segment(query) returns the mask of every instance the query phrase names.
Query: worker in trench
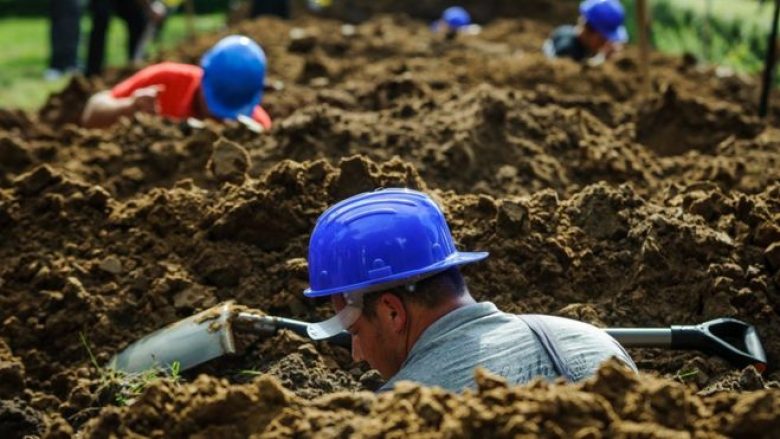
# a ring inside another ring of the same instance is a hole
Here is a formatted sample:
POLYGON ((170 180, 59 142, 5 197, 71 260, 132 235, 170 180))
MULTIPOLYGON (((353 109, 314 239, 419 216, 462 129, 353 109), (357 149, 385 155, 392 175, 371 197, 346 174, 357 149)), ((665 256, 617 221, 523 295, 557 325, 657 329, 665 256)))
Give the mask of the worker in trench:
POLYGON ((470 29, 479 29, 472 24, 471 17, 467 10, 459 6, 451 6, 444 10, 440 18, 432 23, 431 28, 434 33, 444 34, 448 40, 456 37, 458 33, 465 32, 477 33, 470 29))
POLYGON ((224 38, 203 55, 200 66, 169 62, 164 62, 146 67, 109 90, 102 91, 90 97, 82 114, 82 125, 91 128, 109 127, 123 116, 130 116, 136 113, 158 114, 173 119, 184 120, 192 117, 200 119, 211 118, 223 120, 240 120, 263 129, 271 129, 271 118, 260 105, 263 97, 267 61, 265 54, 258 44, 246 36, 233 35, 224 38))
POLYGON ((407 189, 384 189, 354 196, 332 206, 320 216, 310 238, 308 266, 310 286, 303 294, 308 297, 330 297, 336 313, 331 319, 309 325, 308 332, 313 339, 326 339, 346 330, 352 335, 352 354, 355 361, 365 361, 388 381, 379 390, 390 390, 398 381, 407 380, 456 391, 474 386, 474 370, 478 365, 507 378, 510 383, 525 383, 537 377, 552 379, 563 377, 572 382, 591 376, 605 360, 614 357, 636 372, 636 366, 621 345, 604 331, 586 323, 554 316, 506 314, 490 302, 477 302, 471 295, 458 267, 485 259, 487 252, 462 252, 457 250, 442 211, 427 194, 407 189))
POLYGON ((566 25, 556 28, 551 35, 544 43, 542 49, 547 56, 552 58, 567 57, 577 61, 584 61, 592 58, 603 60, 622 49, 622 45, 628 41, 628 35, 624 25, 625 15, 624 9, 619 0, 585 0, 579 5, 580 15, 578 22, 575 26, 566 25))

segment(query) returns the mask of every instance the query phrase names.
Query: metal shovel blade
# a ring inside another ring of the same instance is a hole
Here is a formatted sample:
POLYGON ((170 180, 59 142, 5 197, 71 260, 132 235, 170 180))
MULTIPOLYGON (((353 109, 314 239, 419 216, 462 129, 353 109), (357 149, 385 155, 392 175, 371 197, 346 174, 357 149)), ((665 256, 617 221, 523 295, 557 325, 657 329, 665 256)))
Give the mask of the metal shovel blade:
POLYGON ((686 350, 698 350, 709 354, 718 356, 730 362, 737 367, 742 368, 752 365, 762 373, 767 367, 767 361, 765 352, 757 331, 755 327, 751 325, 733 318, 719 318, 696 325, 684 326, 677 325, 666 328, 609 328, 605 331, 625 347, 649 347, 686 350))
POLYGON ((226 354, 231 354, 236 352, 230 317, 233 312, 233 303, 227 302, 180 321, 171 324, 133 343, 112 358, 108 365, 109 368, 129 373, 138 373, 154 368, 170 368, 173 363, 179 362, 179 369, 183 371, 226 354))

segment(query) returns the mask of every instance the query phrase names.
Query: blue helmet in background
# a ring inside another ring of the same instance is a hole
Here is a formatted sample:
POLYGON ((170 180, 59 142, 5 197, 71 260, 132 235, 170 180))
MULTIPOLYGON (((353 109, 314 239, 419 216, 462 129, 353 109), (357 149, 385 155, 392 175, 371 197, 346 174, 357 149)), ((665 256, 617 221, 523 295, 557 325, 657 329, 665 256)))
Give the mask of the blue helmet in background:
POLYGON ((444 10, 442 16, 442 20, 451 28, 456 29, 467 26, 471 23, 471 18, 469 13, 463 8, 459 6, 453 6, 444 10))
POLYGON ((487 252, 459 252, 455 247, 451 233, 442 212, 432 199, 422 192, 406 189, 385 189, 353 196, 334 205, 320 216, 310 237, 308 265, 310 287, 304 291, 305 296, 312 297, 375 291, 416 282, 451 267, 478 261, 488 256, 487 252))
POLYGON ((580 5, 580 14, 584 17, 587 24, 602 35, 609 41, 622 43, 628 41, 628 35, 624 25, 625 15, 624 8, 618 0, 585 0, 580 5))
POLYGON ((254 109, 261 101, 263 96, 266 68, 266 58, 265 54, 258 44, 246 36, 233 35, 224 38, 202 56, 201 63, 203 74, 201 86, 209 112, 215 117, 223 119, 235 119, 240 115, 251 116, 254 109))

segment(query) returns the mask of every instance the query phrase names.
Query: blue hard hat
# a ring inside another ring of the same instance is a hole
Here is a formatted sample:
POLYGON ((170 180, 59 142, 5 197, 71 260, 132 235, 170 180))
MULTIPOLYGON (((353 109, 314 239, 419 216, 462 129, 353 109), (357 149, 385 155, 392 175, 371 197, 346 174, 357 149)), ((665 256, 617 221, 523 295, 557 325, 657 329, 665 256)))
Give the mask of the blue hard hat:
POLYGON ((251 116, 254 109, 261 101, 263 96, 266 66, 266 58, 265 54, 258 44, 246 36, 232 35, 222 39, 213 47, 202 56, 201 63, 203 74, 201 85, 205 100, 209 111, 213 116, 223 119, 235 119, 240 115, 251 116))
POLYGON ((617 0, 585 0, 580 5, 580 13, 588 24, 608 40, 614 42, 624 42, 628 41, 628 35, 624 24, 625 14, 622 4, 617 0))
POLYGON ((471 18, 469 13, 463 8, 459 6, 453 6, 444 10, 442 15, 442 19, 450 28, 457 29, 461 27, 468 26, 471 22, 471 18))
POLYGON ((487 257, 488 252, 459 252, 455 247, 451 233, 442 212, 432 199, 423 193, 414 190, 393 188, 356 195, 333 205, 320 216, 310 237, 308 266, 310 287, 303 292, 306 297, 318 297, 341 293, 369 292, 415 282, 451 267, 478 261, 487 257))

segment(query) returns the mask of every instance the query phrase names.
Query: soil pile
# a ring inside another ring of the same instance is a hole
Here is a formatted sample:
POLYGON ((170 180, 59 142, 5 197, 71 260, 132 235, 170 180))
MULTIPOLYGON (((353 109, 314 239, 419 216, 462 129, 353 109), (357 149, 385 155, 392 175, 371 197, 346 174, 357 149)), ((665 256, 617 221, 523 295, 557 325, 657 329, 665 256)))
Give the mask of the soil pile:
MULTIPOLYGON (((79 99, 100 86, 80 81, 52 100, 36 117, 0 109, 0 402, 0 433, 103 437, 135 434, 165 436, 331 435, 440 432, 457 436, 537 434, 561 437, 727 435, 771 435, 778 423, 774 369, 763 378, 753 370, 737 371, 721 360, 699 354, 639 350, 632 352, 641 369, 666 377, 630 376, 612 364, 591 381, 571 387, 538 382, 518 389, 481 373, 479 390, 459 396, 411 385, 379 397, 355 391, 376 389, 377 374, 353 363, 345 350, 283 333, 248 347, 245 355, 220 360, 173 379, 118 377, 98 368, 127 343, 159 327, 229 299, 269 314, 311 320, 330 315, 328 303, 305 300, 307 239, 318 215, 329 205, 351 195, 381 187, 403 186, 427 191, 442 205, 460 247, 492 252, 487 261, 465 270, 473 294, 509 312, 552 313, 606 326, 669 326, 731 316, 756 324, 772 365, 780 359, 780 132, 756 118, 747 98, 757 89, 754 79, 718 76, 683 59, 654 57, 653 90, 643 96, 632 51, 599 68, 543 59, 536 52, 550 25, 522 19, 500 20, 485 27, 482 34, 449 40, 431 35, 425 23, 401 16, 382 16, 356 26, 312 17, 289 23, 264 18, 233 30, 254 36, 268 52, 272 89, 264 102, 276 125, 262 136, 239 124, 174 122, 143 115, 124 120, 109 130, 86 130, 72 124, 79 99)), ((211 34, 169 56, 192 62, 220 36, 211 34)))
POLYGON ((129 408, 105 410, 100 418, 89 423, 85 429, 85 437, 101 438, 110 436, 149 435, 164 431, 171 437, 186 437, 195 434, 217 437, 342 437, 357 434, 361 436, 417 436, 440 435, 446 437, 516 437, 521 434, 539 437, 732 437, 769 437, 780 424, 774 412, 780 408, 778 393, 755 392, 698 397, 683 385, 649 377, 638 378, 615 364, 608 364, 592 379, 579 385, 565 386, 538 381, 523 387, 508 387, 504 381, 483 371, 477 371, 477 390, 459 395, 406 383, 397 386, 394 392, 377 396, 370 393, 336 393, 309 401, 296 397, 270 377, 263 377, 248 385, 234 386, 203 376, 190 385, 157 384, 150 387, 139 401, 129 408), (210 422, 203 428, 204 419, 210 422))

